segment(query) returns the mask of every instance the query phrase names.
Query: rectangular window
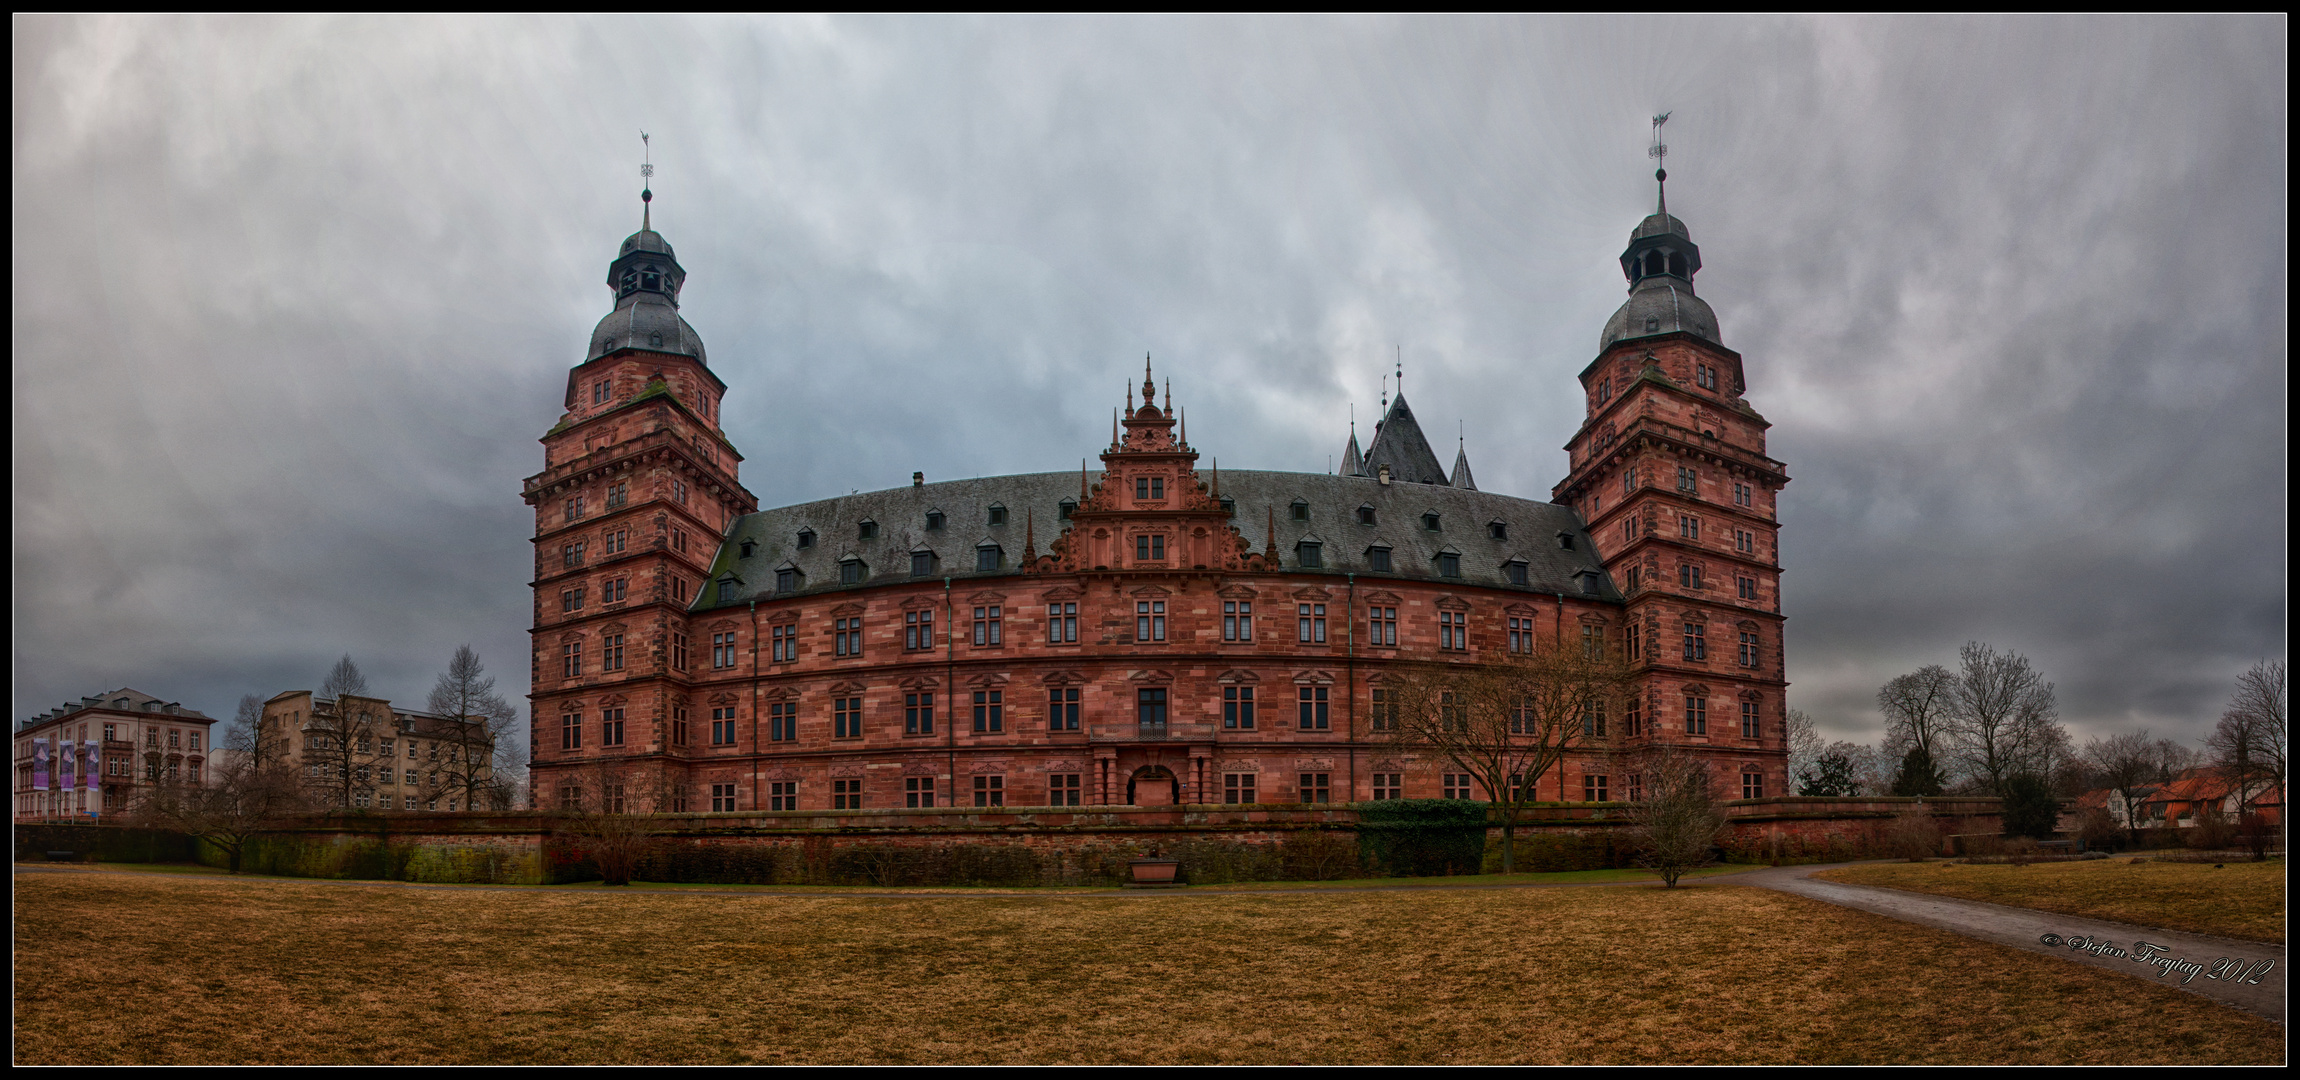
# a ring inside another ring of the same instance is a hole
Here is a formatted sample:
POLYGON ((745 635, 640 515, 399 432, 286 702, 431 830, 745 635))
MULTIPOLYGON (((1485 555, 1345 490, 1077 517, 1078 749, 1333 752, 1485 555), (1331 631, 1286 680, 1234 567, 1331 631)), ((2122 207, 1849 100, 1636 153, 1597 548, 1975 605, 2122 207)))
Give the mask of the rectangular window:
POLYGON ((976 647, 994 647, 1002 645, 1002 607, 997 604, 974 607, 973 633, 972 642, 976 647))
POLYGON ((683 505, 687 503, 687 486, 685 482, 680 480, 672 480, 673 499, 683 505))
POLYGON ((1322 803, 1331 801, 1329 773, 1301 773, 1298 787, 1299 801, 1305 803, 1322 803))
POLYGON ((1756 583, 1754 579, 1743 576, 1736 576, 1736 590, 1737 598, 1743 600, 1756 600, 1756 583))
POLYGON ((1143 688, 1138 690, 1138 733, 1147 738, 1162 738, 1167 732, 1167 690, 1163 688, 1143 688))
POLYGON ((929 693, 911 693, 905 695, 905 735, 932 735, 934 730, 934 694, 929 693))
POLYGON ((1450 578, 1461 578, 1460 561, 1459 553, 1440 553, 1437 557, 1438 572, 1441 577, 1450 578))
POLYGON ((581 748, 581 723, 579 714, 570 713, 562 715, 562 750, 575 750, 581 748))
POLYGON ((1376 732, 1391 732, 1397 729, 1398 702, 1390 691, 1377 687, 1371 691, 1371 710, 1370 719, 1371 729, 1376 732))
POLYGON ((1049 603, 1048 608, 1048 640, 1050 644, 1076 643, 1078 639, 1077 618, 1077 605, 1073 603, 1049 603))
POLYGON ((1136 535, 1136 562, 1161 561, 1165 560, 1165 536, 1161 534, 1136 535))
POLYGON ((913 552, 911 559, 911 576, 915 578, 932 577, 936 572, 936 557, 933 552, 913 552))
POLYGON ((688 548, 688 536, 684 530, 676 528, 670 529, 671 545, 674 551, 685 552, 688 548))
POLYGON ((1585 705, 1582 717, 1583 734, 1585 738, 1601 739, 1607 736, 1607 717, 1605 705, 1602 701, 1591 701, 1585 705))
POLYGON ((1453 692, 1445 691, 1440 694, 1439 710, 1441 730, 1451 733, 1463 734, 1468 732, 1468 712, 1466 703, 1457 698, 1453 692))
POLYGON ((1252 804, 1257 802, 1256 788, 1257 774, 1224 774, 1224 803, 1229 804, 1252 804))
POLYGON ((605 503, 608 508, 616 508, 626 505, 628 501, 628 482, 613 484, 608 488, 605 503))
POLYGON ((1298 641, 1304 643, 1322 644, 1326 642, 1325 604, 1298 604, 1298 641))
POLYGON ((1629 736, 1639 736, 1642 732, 1642 713, 1640 700, 1632 695, 1626 703, 1624 720, 1625 728, 1625 734, 1629 736))
POLYGON ((1395 647, 1397 643, 1397 609, 1393 606, 1370 606, 1368 610, 1368 645, 1376 647, 1395 647))
POLYGON ((571 612, 579 610, 584 606, 583 589, 578 588, 569 590, 563 590, 562 597, 563 605, 562 612, 571 612))
POLYGON ((796 727, 797 713, 796 703, 787 702, 774 702, 769 704, 769 740, 775 742, 795 741, 797 737, 796 727))
POLYGON ((1164 483, 1162 477, 1136 477, 1136 498, 1142 500, 1164 499, 1164 483))
POLYGON ((1249 642, 1254 641, 1252 607, 1251 601, 1223 601, 1223 642, 1249 642))
POLYGON ((1166 605, 1164 601, 1137 601, 1137 625, 1135 637, 1136 642, 1161 642, 1166 640, 1166 605))
POLYGON ((1329 691, 1326 686, 1313 687, 1301 687, 1298 692, 1299 730, 1330 730, 1329 691))
POLYGON ((1373 773, 1372 796, 1374 800, 1398 799, 1403 798, 1402 773, 1373 773))
POLYGON ((1448 612, 1439 612, 1441 633, 1440 637, 1441 649, 1452 651, 1466 651, 1468 646, 1466 613, 1448 612))
POLYGON ((1080 774, 1050 774, 1048 778, 1048 806, 1082 806, 1080 774))
POLYGON ((733 812, 736 808, 736 784, 714 784, 710 786, 712 812, 733 812))
POLYGON ((785 624, 770 627, 770 657, 772 662, 781 663, 796 661, 797 630, 795 625, 785 624))
POLYGON ((735 667, 735 634, 731 632, 712 634, 712 665, 716 670, 735 667))
POLYGON ((1375 546, 1367 549, 1369 568, 1372 572, 1383 573, 1389 573, 1393 571, 1391 556, 1392 552, 1390 548, 1379 546, 1375 546))
POLYGON ((1698 488, 1696 470, 1689 467, 1678 467, 1678 490, 1686 492, 1697 492, 1698 488))
POLYGON ((602 603, 612 603, 621 602, 627 599, 628 578, 617 578, 603 583, 602 592, 602 603))
POLYGON ((1760 703, 1755 701, 1743 701, 1741 705, 1741 737, 1748 740, 1756 740, 1760 738, 1760 703))
POLYGON ((834 739, 862 738, 861 714, 861 698, 858 696, 833 698, 834 739))
POLYGON ((1635 488, 1637 471, 1633 466, 1624 470, 1622 476, 1622 486, 1624 494, 1631 494, 1635 488))
POLYGON ((682 706, 675 706, 671 711, 670 737, 674 746, 686 746, 690 740, 688 710, 682 706))
POLYGON ((1690 661, 1705 660, 1705 627, 1695 623, 1684 623, 1683 659, 1690 661))
POLYGON ((798 809, 798 781, 769 782, 769 811, 794 811, 798 809))
POLYGON ((1534 646, 1534 620, 1530 617, 1512 617, 1507 618, 1508 648, 1511 653, 1530 653, 1534 646))
POLYGON ((1682 564, 1680 570, 1681 587, 1689 589, 1701 589, 1702 572, 1700 566, 1689 564, 1682 564))
POLYGON ((1699 540, 1699 519, 1686 515, 1680 515, 1680 532, 1681 538, 1699 540))
POLYGON ((1740 642, 1740 654, 1739 661, 1741 666, 1755 668, 1758 664, 1758 635, 1754 632, 1744 631, 1739 634, 1740 642))
POLYGON ((1688 735, 1706 735, 1706 698, 1696 694, 1688 693, 1685 697, 1686 731, 1688 735))
POLYGON ((712 711, 711 742, 713 746, 722 746, 733 745, 736 740, 736 709, 732 707, 714 707, 712 711))
POLYGON ((1080 689, 1075 687, 1049 688, 1049 730, 1054 731, 1079 731, 1080 689))
POLYGON ((860 778, 832 780, 834 810, 858 810, 864 808, 862 788, 863 782, 860 778))
POLYGON ((582 671, 582 646, 580 642, 569 642, 563 645, 563 678, 575 678, 580 676, 582 671))
POLYGON ((619 633, 602 635, 602 671, 615 671, 624 669, 624 635, 619 633))
POLYGON ((1601 775, 1584 775, 1584 801, 1591 802, 1602 802, 1609 801, 1607 788, 1608 777, 1601 775))
POLYGON ((614 532, 603 534, 602 539, 602 554, 616 554, 626 550, 627 530, 619 530, 614 532))
POLYGON ((834 655, 842 657, 849 656, 860 656, 862 649, 862 617, 841 618, 834 621, 834 655))
POLYGON ((973 732, 978 733, 999 733, 1003 731, 1003 692, 995 691, 974 691, 973 696, 973 732))
POLYGON ((1604 633, 1602 627, 1585 625, 1582 629, 1584 656, 1591 659, 1603 659, 1605 650, 1604 645, 1604 633))
POLYGON ((1759 799, 1764 798, 1763 774, 1755 772, 1747 772, 1742 774, 1742 799, 1759 799))
POLYGON ((978 807, 1003 806, 1003 776, 978 776, 973 777, 974 805, 978 807))
POLYGON ((935 803, 935 780, 931 777, 906 777, 904 782, 906 807, 911 808, 934 807, 935 803))
POLYGON ((905 612, 905 650, 926 650, 934 647, 933 611, 929 610, 905 612))
POLYGON ((1223 688, 1223 713, 1225 730, 1255 730, 1255 701, 1254 688, 1249 686, 1229 686, 1223 688))
POLYGON ((625 724, 625 710, 621 708, 604 709, 601 715, 602 731, 601 746, 624 746, 625 724))

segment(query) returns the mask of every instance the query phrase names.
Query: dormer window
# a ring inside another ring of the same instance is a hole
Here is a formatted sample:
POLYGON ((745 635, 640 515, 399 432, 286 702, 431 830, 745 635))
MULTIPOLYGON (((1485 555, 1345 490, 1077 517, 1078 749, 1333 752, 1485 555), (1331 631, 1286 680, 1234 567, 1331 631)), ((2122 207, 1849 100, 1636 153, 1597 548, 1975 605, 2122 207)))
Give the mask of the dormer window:
POLYGON ((1003 560, 1002 548, 998 544, 986 542, 977 546, 977 572, 994 572, 1002 568, 1003 560))
POLYGON ((1392 549, 1383 545, 1374 545, 1367 550, 1367 556, 1369 568, 1372 572, 1387 573, 1392 572, 1392 566, 1391 557, 1392 549))
POLYGON ((937 560, 935 553, 929 549, 911 553, 911 576, 915 578, 935 576, 937 560))
POLYGON ((814 546, 816 539, 816 533, 810 529, 800 531, 797 535, 796 542, 797 547, 801 549, 808 549, 814 546))
POLYGON ((755 552, 756 542, 751 540, 746 540, 741 542, 740 547, 740 558, 747 559, 752 558, 755 552))
POLYGON ((1322 543, 1314 541, 1302 541, 1297 544, 1297 564, 1303 568, 1323 568, 1322 543))
POLYGON ((866 540, 877 539, 879 532, 878 525, 874 520, 864 519, 858 526, 858 539, 866 540))
POLYGON ((1503 569, 1507 580, 1511 585, 1520 586, 1527 586, 1529 582, 1529 570, 1527 562, 1522 559, 1512 559, 1504 564, 1503 569))
POLYGON ((940 531, 944 528, 945 516, 940 510, 928 511, 926 518, 926 528, 930 531, 940 531))
POLYGON ((1376 508, 1368 504, 1357 507, 1356 514, 1357 522, 1362 525, 1371 526, 1377 524, 1376 508))
POLYGON ((1577 576, 1580 581, 1582 592, 1589 595, 1597 595, 1601 590, 1601 576, 1596 570, 1581 571, 1577 576))
POLYGON ((1573 536, 1570 532, 1560 531, 1557 535, 1559 546, 1562 550, 1575 550, 1575 545, 1573 536))
POLYGON ((1228 496, 1222 496, 1219 501, 1222 511, 1226 514, 1230 514, 1234 515, 1236 511, 1236 507, 1235 498, 1228 496))
POLYGON ((1447 578, 1461 578, 1460 563, 1460 554, 1452 552, 1439 553, 1435 561, 1439 576, 1447 578))
POLYGON ((1075 499, 1065 498, 1058 503, 1058 516, 1063 520, 1070 520, 1076 512, 1078 504, 1075 499))
POLYGON ((1441 531, 1441 519, 1439 514, 1434 512, 1422 514, 1422 525, 1425 530, 1432 531, 1441 531))
POLYGON ((1291 514, 1291 519, 1297 521, 1309 521, 1309 506, 1305 500, 1297 499, 1290 504, 1291 514))
POLYGON ((852 585, 862 583, 867 578, 867 566, 858 558, 849 557, 840 561, 840 584, 845 585, 852 585))
POLYGON ((731 577, 718 582, 718 601, 723 602, 728 602, 736 599, 737 581, 731 577))
POLYGON ((1003 525, 1007 523, 1007 510, 1002 504, 992 504, 988 509, 988 524, 992 526, 1003 525))
POLYGON ((778 594, 789 594, 798 591, 802 580, 802 573, 792 566, 776 570, 776 590, 778 594))

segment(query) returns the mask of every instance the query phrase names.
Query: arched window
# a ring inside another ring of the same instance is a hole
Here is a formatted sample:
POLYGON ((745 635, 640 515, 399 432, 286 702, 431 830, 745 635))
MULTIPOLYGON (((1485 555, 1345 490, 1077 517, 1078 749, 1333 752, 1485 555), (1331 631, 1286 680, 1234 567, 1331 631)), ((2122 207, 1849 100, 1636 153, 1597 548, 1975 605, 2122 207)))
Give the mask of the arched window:
POLYGON ((1660 252, 1656 251, 1648 253, 1645 262, 1645 273, 1649 276, 1662 274, 1664 270, 1663 256, 1660 252))
POLYGON ((1681 253, 1672 252, 1668 257, 1669 272, 1680 277, 1686 276, 1686 263, 1684 257, 1681 253))

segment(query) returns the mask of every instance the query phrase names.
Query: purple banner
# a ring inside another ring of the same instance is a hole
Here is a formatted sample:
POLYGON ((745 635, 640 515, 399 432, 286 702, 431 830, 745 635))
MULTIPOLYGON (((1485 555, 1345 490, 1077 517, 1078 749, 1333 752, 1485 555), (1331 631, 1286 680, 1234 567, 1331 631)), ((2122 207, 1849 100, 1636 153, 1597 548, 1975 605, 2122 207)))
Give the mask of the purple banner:
POLYGON ((44 738, 35 738, 34 743, 33 768, 33 790, 44 791, 49 789, 49 740, 44 738))
POLYGON ((59 789, 68 792, 76 790, 77 774, 77 746, 73 740, 66 738, 58 741, 57 781, 59 789))
POLYGON ((102 802, 100 791, 99 771, 101 766, 100 744, 92 739, 83 742, 82 757, 83 785, 91 794, 88 811, 92 817, 100 813, 102 802))

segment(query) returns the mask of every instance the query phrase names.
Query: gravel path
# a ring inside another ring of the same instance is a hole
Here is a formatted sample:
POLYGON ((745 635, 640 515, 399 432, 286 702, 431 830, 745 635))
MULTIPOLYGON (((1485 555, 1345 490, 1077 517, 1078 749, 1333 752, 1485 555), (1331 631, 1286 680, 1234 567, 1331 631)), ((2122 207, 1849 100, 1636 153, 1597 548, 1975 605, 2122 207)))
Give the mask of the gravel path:
POLYGON ((2174 985, 2284 1024, 2286 1018, 2285 946, 2099 920, 1880 887, 1816 880, 1808 875, 1831 866, 1765 868, 1728 879, 1732 884, 1772 889, 2128 975, 2174 985))

